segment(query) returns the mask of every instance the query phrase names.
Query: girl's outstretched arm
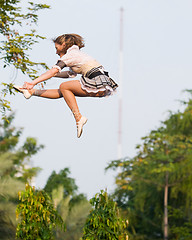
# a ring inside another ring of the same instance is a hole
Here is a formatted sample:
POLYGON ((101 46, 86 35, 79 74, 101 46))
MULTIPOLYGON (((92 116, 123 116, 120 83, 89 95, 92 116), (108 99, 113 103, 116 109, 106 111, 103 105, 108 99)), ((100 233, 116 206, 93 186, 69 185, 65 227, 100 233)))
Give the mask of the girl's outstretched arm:
POLYGON ((69 71, 61 71, 63 72, 59 72, 53 77, 64 78, 69 78, 69 71))
POLYGON ((78 75, 74 72, 70 70, 68 71, 63 71, 58 73, 53 77, 66 78, 73 78, 77 76, 78 75))
POLYGON ((37 78, 31 82, 25 82, 23 86, 23 88, 25 88, 29 90, 31 89, 37 84, 43 81, 45 81, 55 76, 59 71, 59 69, 55 68, 53 68, 49 70, 41 75, 37 78))

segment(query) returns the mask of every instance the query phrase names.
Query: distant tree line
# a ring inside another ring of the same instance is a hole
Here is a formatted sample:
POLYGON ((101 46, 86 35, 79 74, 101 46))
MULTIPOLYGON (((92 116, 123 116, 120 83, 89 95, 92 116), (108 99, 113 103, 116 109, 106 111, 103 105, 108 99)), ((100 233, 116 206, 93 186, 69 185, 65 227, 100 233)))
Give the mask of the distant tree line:
MULTIPOLYGON (((119 169, 119 173, 116 177, 116 188, 113 196, 121 209, 123 215, 128 216, 130 224, 128 228, 130 235, 130 239, 138 240, 143 239, 143 240, 174 239, 192 239, 192 100, 190 97, 187 101, 183 101, 183 111, 171 112, 168 118, 156 130, 152 130, 148 135, 142 138, 142 144, 137 146, 138 152, 135 157, 131 158, 126 157, 119 160, 113 161, 107 166, 106 170, 114 170, 119 169)), ((191 95, 192 92, 188 91, 191 95)))

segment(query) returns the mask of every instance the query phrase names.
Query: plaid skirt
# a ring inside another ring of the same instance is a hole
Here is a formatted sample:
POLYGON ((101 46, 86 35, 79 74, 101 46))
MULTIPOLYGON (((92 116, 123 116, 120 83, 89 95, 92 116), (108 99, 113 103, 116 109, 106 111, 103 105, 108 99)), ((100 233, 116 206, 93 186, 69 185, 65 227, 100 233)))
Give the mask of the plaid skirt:
POLYGON ((110 95, 115 91, 118 86, 118 85, 114 80, 109 77, 108 72, 104 71, 104 69, 101 65, 100 67, 94 68, 87 72, 86 75, 81 77, 80 81, 82 89, 88 92, 89 93, 96 93, 101 91, 105 91, 104 97, 105 96, 110 95))

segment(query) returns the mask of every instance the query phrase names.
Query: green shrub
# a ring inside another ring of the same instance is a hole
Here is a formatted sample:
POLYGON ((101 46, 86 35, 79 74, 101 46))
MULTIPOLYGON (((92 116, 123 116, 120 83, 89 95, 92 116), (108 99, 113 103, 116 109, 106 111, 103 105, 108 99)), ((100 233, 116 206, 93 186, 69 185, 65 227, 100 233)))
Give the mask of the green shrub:
POLYGON ((63 221, 61 217, 54 208, 52 202, 50 198, 46 192, 41 190, 41 191, 36 190, 27 184, 25 191, 19 193, 19 198, 20 202, 17 207, 16 212, 16 217, 20 220, 17 226, 16 233, 16 239, 31 240, 50 240, 54 239, 53 236, 53 232, 57 225, 61 227, 64 231, 64 225, 63 221))
POLYGON ((108 197, 107 192, 103 191, 102 190, 100 194, 96 194, 95 197, 90 200, 90 202, 94 208, 90 213, 86 221, 84 228, 84 234, 81 240, 126 240, 128 239, 127 230, 128 220, 122 220, 120 216, 119 215, 119 209, 118 211, 117 204, 113 200, 108 197))

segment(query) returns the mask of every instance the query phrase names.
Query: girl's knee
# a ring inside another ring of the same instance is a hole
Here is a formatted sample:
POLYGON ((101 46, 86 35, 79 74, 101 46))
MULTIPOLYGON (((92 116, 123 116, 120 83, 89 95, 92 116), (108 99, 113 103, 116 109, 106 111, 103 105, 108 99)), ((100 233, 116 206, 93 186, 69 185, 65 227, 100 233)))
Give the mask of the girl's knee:
POLYGON ((67 88, 67 84, 64 82, 60 84, 59 88, 62 92, 62 90, 66 90, 67 88))

